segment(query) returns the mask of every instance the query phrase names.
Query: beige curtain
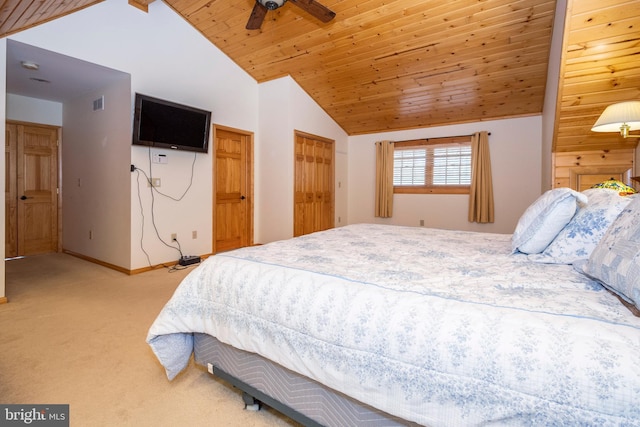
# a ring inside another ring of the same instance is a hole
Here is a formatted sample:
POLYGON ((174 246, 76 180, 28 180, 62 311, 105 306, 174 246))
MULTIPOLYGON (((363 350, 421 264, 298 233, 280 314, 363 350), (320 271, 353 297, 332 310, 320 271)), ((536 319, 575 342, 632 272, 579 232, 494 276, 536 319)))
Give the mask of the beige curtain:
POLYGON ((394 145, 392 141, 380 141, 376 143, 376 186, 375 209, 375 216, 378 217, 388 218, 392 216, 393 206, 393 178, 394 156, 394 145))
POLYGON ((482 223, 494 223, 494 207, 491 166, 487 131, 477 133, 474 133, 471 140, 472 154, 471 184, 470 191, 468 221, 482 223))

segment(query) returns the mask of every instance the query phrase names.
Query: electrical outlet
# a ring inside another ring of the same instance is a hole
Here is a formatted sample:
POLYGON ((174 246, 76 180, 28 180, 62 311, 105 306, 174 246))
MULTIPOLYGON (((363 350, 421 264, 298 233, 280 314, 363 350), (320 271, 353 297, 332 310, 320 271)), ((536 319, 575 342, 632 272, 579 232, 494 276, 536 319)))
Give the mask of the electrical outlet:
POLYGON ((420 223, 420 226, 424 226, 424 221, 422 218, 419 223, 420 223))
POLYGON ((92 230, 89 230, 89 240, 92 240, 93 238, 93 234, 92 230))
POLYGON ((176 241, 177 239, 177 233, 172 233, 171 235, 171 239, 172 241, 176 241))
POLYGON ((193 231, 192 232, 192 239, 197 239, 197 231, 195 230, 193 231))

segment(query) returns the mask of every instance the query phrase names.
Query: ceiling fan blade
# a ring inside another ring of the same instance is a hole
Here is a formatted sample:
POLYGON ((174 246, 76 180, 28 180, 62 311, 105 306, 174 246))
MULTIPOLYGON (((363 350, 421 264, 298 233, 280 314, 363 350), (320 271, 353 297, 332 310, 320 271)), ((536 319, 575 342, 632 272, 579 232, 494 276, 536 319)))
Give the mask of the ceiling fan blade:
POLYGON ((290 2, 295 4, 307 12, 321 21, 326 23, 330 21, 334 18, 336 14, 332 11, 326 7, 314 0, 289 0, 290 2))
POLYGON ((246 30, 254 30, 260 28, 265 18, 267 11, 268 11, 266 7, 256 1, 255 5, 252 11, 246 26, 246 30))

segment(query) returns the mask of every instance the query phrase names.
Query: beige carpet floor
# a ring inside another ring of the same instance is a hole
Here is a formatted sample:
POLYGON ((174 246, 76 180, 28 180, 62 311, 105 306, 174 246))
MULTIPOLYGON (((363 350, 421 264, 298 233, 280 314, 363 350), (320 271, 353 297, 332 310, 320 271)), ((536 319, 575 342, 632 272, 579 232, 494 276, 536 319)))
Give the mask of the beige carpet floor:
POLYGON ((131 276, 64 254, 49 254, 6 262, 6 293, 9 303, 0 305, 0 404, 70 404, 70 426, 296 426, 294 422, 268 408, 255 412, 245 410, 240 393, 228 384, 211 376, 203 369, 192 363, 182 374, 170 382, 145 340, 149 327, 180 281, 191 269, 174 272, 162 269, 131 276))

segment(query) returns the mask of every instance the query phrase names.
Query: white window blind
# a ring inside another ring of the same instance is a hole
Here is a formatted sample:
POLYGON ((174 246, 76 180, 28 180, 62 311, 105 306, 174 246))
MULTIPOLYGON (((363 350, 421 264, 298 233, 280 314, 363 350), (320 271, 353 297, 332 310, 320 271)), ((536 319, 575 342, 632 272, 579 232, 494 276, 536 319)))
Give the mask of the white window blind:
POLYGON ((470 185, 471 181, 471 146, 459 146, 438 147, 434 147, 431 154, 432 165, 433 169, 432 174, 432 185, 470 185))
POLYGON ((394 186, 425 185, 426 169, 426 157, 427 159, 426 149, 409 149, 397 150, 394 150, 394 186))
POLYGON ((451 142, 451 138, 442 138, 447 142, 439 143, 425 140, 411 141, 404 141, 396 144, 394 152, 394 186, 407 187, 417 186, 426 187, 469 186, 471 182, 471 153, 470 138, 462 142, 451 142))

